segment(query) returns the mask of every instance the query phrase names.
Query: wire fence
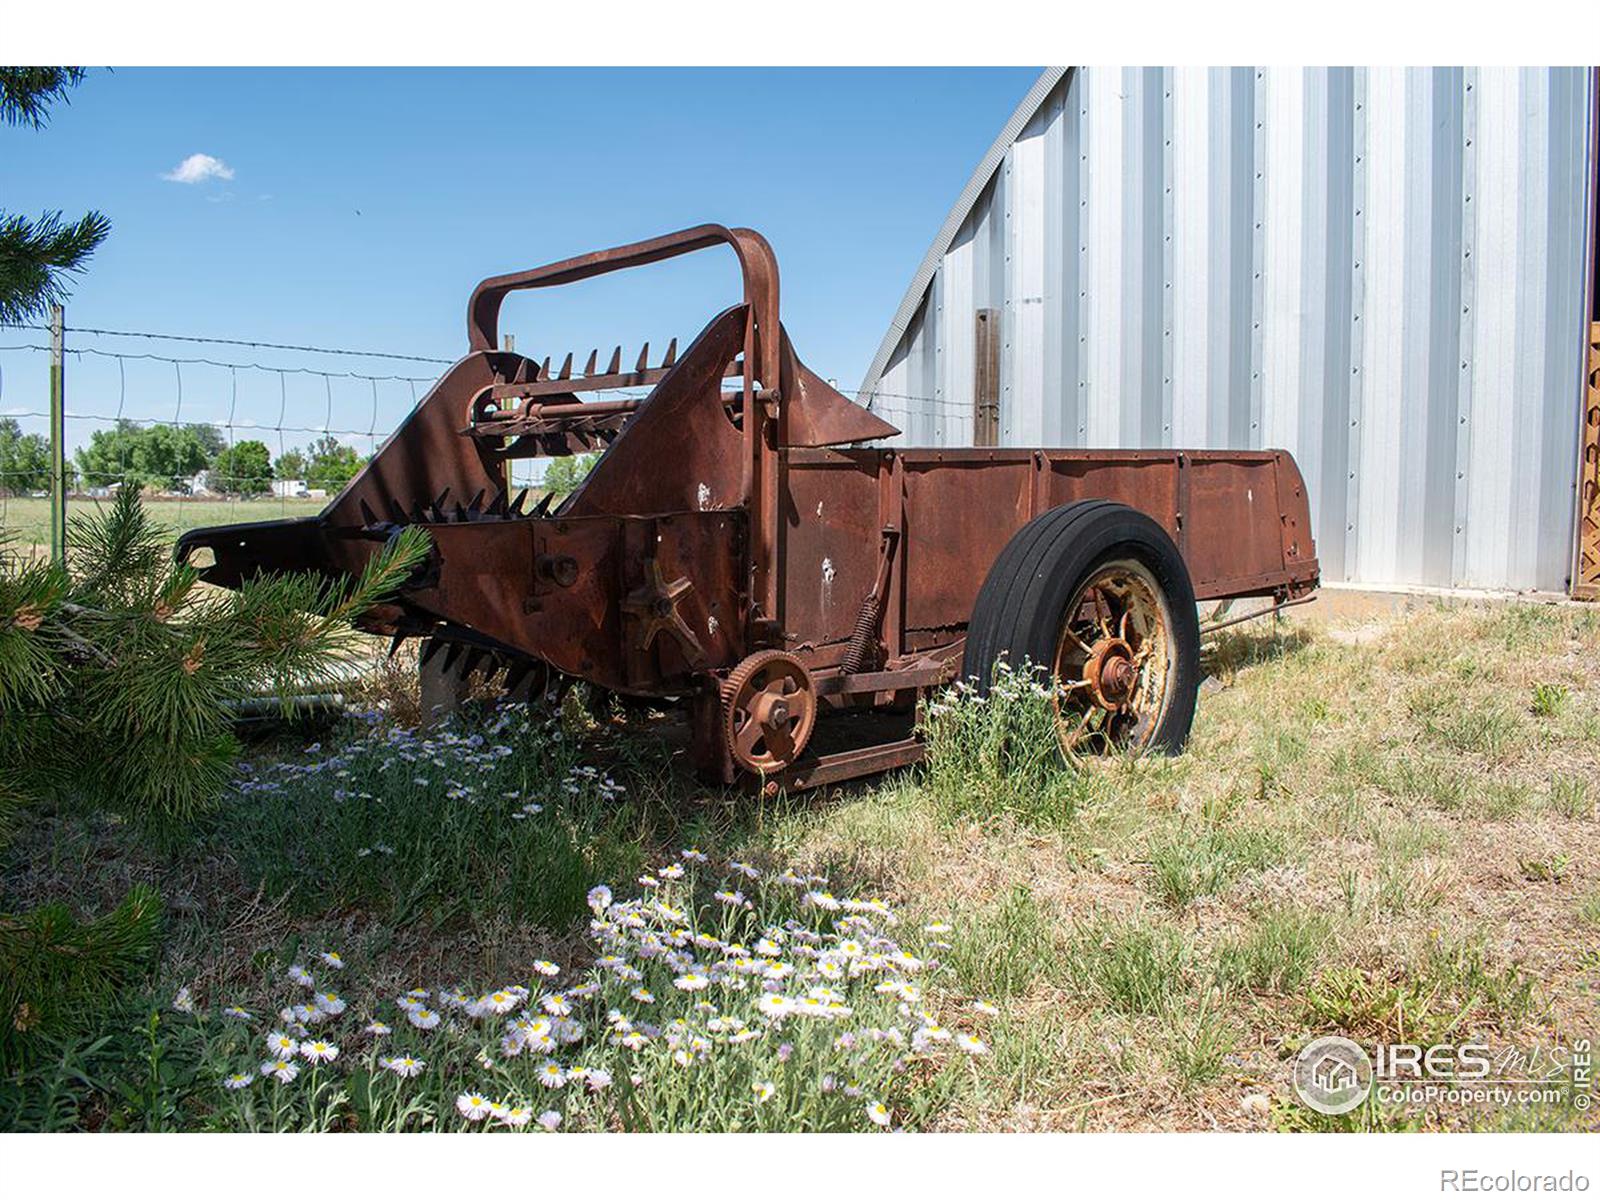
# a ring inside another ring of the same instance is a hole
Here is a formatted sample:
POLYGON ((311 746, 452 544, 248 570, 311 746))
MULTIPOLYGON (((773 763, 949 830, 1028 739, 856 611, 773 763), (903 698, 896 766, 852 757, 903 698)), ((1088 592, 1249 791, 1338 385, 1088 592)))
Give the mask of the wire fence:
MULTIPOLYGON (((154 495, 157 519, 178 528, 306 514, 318 510, 416 407, 451 360, 420 355, 243 339, 69 326, 63 341, 63 438, 68 511, 107 500, 118 489, 135 485, 154 495)), ((51 513, 50 327, 37 325, 0 327, 0 524, 15 542, 49 545, 51 513)), ((923 438, 957 434, 963 417, 970 432, 970 405, 877 391, 864 400, 882 417, 923 438)), ((543 463, 514 461, 512 486, 537 485, 543 463)))

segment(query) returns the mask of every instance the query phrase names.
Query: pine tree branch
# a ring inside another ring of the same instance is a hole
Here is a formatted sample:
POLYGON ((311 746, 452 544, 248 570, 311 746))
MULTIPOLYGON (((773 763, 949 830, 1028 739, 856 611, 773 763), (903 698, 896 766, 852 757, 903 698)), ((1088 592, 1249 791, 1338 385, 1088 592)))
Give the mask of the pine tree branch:
POLYGON ((88 71, 81 67, 0 67, 0 122, 14 126, 26 125, 38 130, 47 123, 49 106, 55 101, 70 102, 68 92, 86 77, 88 71))
POLYGON ((82 270, 90 256, 110 232, 110 221, 102 214, 93 210, 73 223, 63 222, 60 212, 46 212, 36 222, 16 214, 0 214, 0 324, 15 324, 43 315, 52 304, 60 302, 67 295, 66 276, 82 270))

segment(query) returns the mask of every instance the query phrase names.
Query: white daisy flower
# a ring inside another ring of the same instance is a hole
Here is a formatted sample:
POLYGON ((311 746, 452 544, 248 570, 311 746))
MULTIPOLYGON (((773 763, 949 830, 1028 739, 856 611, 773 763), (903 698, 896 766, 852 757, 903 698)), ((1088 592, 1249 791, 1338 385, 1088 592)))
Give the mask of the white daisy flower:
POLYGON ((652 992, 642 986, 633 989, 630 993, 631 998, 641 1003, 652 1004, 656 1001, 652 992))
POLYGON ((415 1027, 426 1030, 435 1029, 439 1024, 441 1019, 440 1014, 425 1007, 421 1007, 408 1013, 408 1020, 415 1027))
POLYGON ((547 1062, 539 1071, 537 1077, 539 1083, 546 1088, 557 1089, 564 1087, 567 1081, 567 1077, 560 1065, 554 1062, 547 1062))
POLYGON ((490 1114, 491 1106, 486 1097, 474 1092, 469 1092, 458 1095, 456 1102, 456 1106, 463 1117, 470 1121, 481 1121, 490 1114))
POLYGON ((711 984, 708 976, 698 971, 688 971, 674 979, 674 986, 680 990, 692 992, 702 990, 711 984))
POLYGON ((540 1004, 544 1011, 554 1016, 566 1016, 572 1012, 572 1006, 570 1002, 564 995, 558 993, 545 997, 540 1004))
POLYGON ((261 1063, 260 1071, 261 1075, 270 1075, 282 1083, 292 1082, 297 1076, 300 1068, 297 1064, 286 1058, 278 1058, 261 1063))
POLYGON ((532 1118, 532 1111, 527 1106, 501 1106, 495 1114, 496 1121, 509 1128, 520 1128, 527 1125, 532 1118))
POLYGON ((344 1012, 347 1006, 345 1001, 334 992, 328 991, 315 994, 315 1003, 318 1010, 330 1016, 336 1016, 344 1012))
POLYGON ((223 1009, 223 1015, 233 1019, 248 1021, 253 1019, 252 1014, 245 1009, 239 1006, 229 1006, 223 1009))
POLYGON ((402 1078, 414 1078, 425 1068, 426 1062, 409 1055, 378 1060, 381 1066, 402 1078))
POLYGON ((310 988, 314 987, 314 978, 302 965, 294 964, 288 968, 286 974, 290 981, 304 987, 310 988))
POLYGON ((972 1056, 980 1056, 988 1053, 988 1047, 980 1038, 972 1034, 962 1034, 955 1037, 956 1045, 962 1050, 972 1056))
POLYGON ((375 1020, 364 1026, 364 1032, 377 1037, 386 1036, 392 1032, 392 1028, 384 1022, 375 1020))
POLYGON ((994 1004, 981 1000, 974 1000, 971 1004, 971 1009, 976 1012, 988 1016, 998 1015, 1000 1010, 994 1004))
POLYGON ((317 956, 327 965, 337 970, 342 970, 346 967, 344 961, 339 953, 335 951, 324 951, 317 956))
POLYGON ((763 1103, 774 1095, 776 1091, 775 1085, 769 1081, 763 1081, 753 1084, 753 1090, 755 1098, 757 1104, 763 1103))
POLYGON ((559 1128, 562 1122, 561 1114, 553 1110, 547 1110, 539 1115, 537 1119, 538 1124, 546 1130, 552 1132, 559 1128))
POLYGON ((603 884, 591 889, 587 894, 587 902, 592 911, 598 914, 602 913, 612 904, 613 898, 611 890, 603 884))
POLYGON ((681 879, 685 874, 684 869, 681 865, 674 863, 662 867, 658 869, 658 873, 661 878, 669 880, 674 880, 681 879))
POLYGON ((229 1090, 239 1090, 249 1087, 255 1077, 246 1072, 236 1072, 226 1077, 222 1085, 229 1090))
POLYGON ((600 1068, 594 1068, 586 1070, 585 1079, 590 1091, 599 1092, 610 1086, 612 1082, 612 1075, 607 1071, 600 1068))
POLYGON ((174 998, 172 1006, 174 1010, 181 1013, 190 1014, 194 1013, 197 1007, 189 988, 185 986, 179 989, 174 998))
POLYGON ((554 977, 560 973, 560 967, 554 963, 542 959, 533 961, 532 968, 535 973, 545 977, 554 977))
POLYGON ((789 998, 777 993, 766 993, 761 996, 757 1002, 757 1009, 764 1015, 771 1017, 779 1017, 787 1015, 794 1010, 793 1003, 789 998))
POLYGON ((887 1128, 891 1122, 891 1114, 883 1102, 879 1101, 867 1105, 865 1110, 867 1117, 875 1124, 887 1128))
POLYGON ((521 1002, 521 997, 511 991, 505 990, 500 990, 481 998, 482 1006, 495 1015, 502 1015, 515 1009, 521 1002))
POLYGON ((299 1051, 299 1042, 284 1031, 274 1031, 267 1035, 266 1042, 269 1053, 282 1058, 293 1058, 299 1051))
POLYGON ((339 1050, 337 1046, 325 1041, 316 1040, 302 1043, 300 1047, 300 1054, 311 1062, 331 1062, 338 1057, 339 1050))

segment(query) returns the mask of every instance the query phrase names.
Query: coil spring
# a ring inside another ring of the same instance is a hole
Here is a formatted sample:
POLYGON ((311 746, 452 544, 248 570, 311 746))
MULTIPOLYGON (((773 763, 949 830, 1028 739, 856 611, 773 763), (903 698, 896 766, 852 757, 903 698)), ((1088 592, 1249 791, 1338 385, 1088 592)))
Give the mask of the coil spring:
POLYGON ((878 624, 881 617, 882 603, 874 591, 866 597, 858 613, 848 646, 840 667, 844 674, 857 674, 865 665, 874 646, 878 624))

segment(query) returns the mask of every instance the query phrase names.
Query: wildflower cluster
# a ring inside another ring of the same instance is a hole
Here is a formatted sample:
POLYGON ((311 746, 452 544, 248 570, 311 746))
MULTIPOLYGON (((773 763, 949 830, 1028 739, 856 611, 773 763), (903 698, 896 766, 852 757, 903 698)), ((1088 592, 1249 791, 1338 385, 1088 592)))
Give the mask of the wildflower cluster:
POLYGON ((1028 662, 1015 669, 1003 658, 996 663, 987 693, 980 692, 974 680, 960 680, 950 685, 926 707, 922 730, 928 749, 927 780, 935 794, 961 812, 991 814, 1000 809, 1031 818, 1062 820, 1073 816, 1083 781, 1065 766, 1059 747, 1051 679, 1046 671, 1028 662))
MULTIPOLYGON (((232 1036, 215 1039, 212 1065, 226 1125, 245 1128, 648 1129, 866 1129, 898 1125, 916 1113, 916 1089, 962 1056, 982 1056, 989 1049, 978 1031, 947 1025, 925 995, 944 925, 934 924, 902 936, 898 916, 884 900, 834 895, 822 877, 789 870, 771 874, 737 860, 716 871, 703 853, 691 850, 639 877, 637 894, 621 900, 605 885, 588 892, 593 958, 580 970, 542 959, 529 964, 527 978, 485 990, 420 986, 390 1000, 351 1001, 335 984, 346 964, 335 950, 284 967, 275 986, 290 993, 272 1019, 259 1019, 241 1005, 223 1009, 232 1036)), ((985 1021, 996 1009, 980 1001, 966 1009, 968 1021, 985 1021)), ((174 1007, 205 1021, 186 989, 174 1007)))
POLYGON ((522 705, 504 705, 486 718, 447 722, 436 730, 416 731, 393 725, 352 722, 330 746, 314 745, 296 759, 241 770, 224 817, 250 876, 275 894, 289 891, 307 912, 357 904, 375 913, 420 903, 455 903, 455 881, 472 878, 475 915, 512 915, 552 928, 566 927, 583 913, 582 897, 595 872, 636 869, 637 844, 602 834, 625 820, 626 784, 580 761, 582 750, 557 722, 522 705))

